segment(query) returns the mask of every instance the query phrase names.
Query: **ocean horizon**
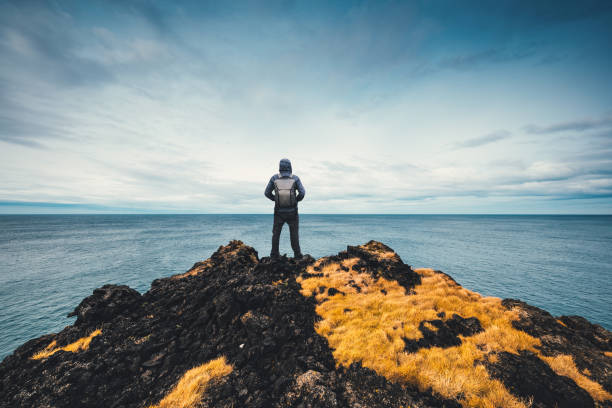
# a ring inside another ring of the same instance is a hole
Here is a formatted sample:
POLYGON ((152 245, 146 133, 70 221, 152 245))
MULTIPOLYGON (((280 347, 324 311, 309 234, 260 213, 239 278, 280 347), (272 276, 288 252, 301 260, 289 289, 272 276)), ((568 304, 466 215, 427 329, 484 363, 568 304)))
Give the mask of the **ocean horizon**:
MULTIPOLYGON (((428 267, 446 272, 466 288, 487 296, 519 299, 544 309, 555 315, 579 315, 612 330, 612 311, 609 305, 612 276, 612 215, 444 214, 300 214, 300 236, 302 251, 317 258, 338 253, 350 245, 359 245, 371 240, 381 241, 396 251, 404 262, 415 267, 428 267)), ((142 293, 148 290, 152 280, 187 271, 195 262, 208 258, 219 246, 233 239, 239 239, 257 250, 260 257, 269 255, 272 224, 272 214, 8 214, 0 216, 0 360, 27 340, 51 332, 57 332, 75 320, 65 316, 96 288, 108 283, 126 284, 142 293)), ((281 253, 292 257, 286 225, 281 236, 281 253)))

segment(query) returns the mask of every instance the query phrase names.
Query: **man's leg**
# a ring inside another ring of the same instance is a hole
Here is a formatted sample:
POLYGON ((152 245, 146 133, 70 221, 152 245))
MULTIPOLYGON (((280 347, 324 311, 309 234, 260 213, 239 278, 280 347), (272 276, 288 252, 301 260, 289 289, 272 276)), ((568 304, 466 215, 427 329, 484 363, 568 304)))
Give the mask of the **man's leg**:
POLYGON ((287 221, 289 225, 291 245, 294 252, 294 258, 301 258, 302 256, 300 247, 299 242, 299 216, 297 212, 296 214, 291 216, 287 221))
POLYGON ((272 248, 270 256, 279 256, 279 242, 280 236, 284 221, 276 212, 274 215, 272 241, 272 248))

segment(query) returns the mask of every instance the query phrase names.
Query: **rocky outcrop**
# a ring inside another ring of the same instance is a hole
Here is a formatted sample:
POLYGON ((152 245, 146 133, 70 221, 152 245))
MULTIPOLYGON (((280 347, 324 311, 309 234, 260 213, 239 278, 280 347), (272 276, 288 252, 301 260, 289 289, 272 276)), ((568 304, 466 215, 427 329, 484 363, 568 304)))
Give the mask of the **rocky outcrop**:
MULTIPOLYGON (((604 391, 612 394, 612 333, 598 325, 593 324, 579 316, 561 316, 556 318, 544 310, 514 299, 503 299, 502 304, 509 309, 518 308, 520 319, 513 322, 513 326, 539 339, 541 343, 539 349, 543 356, 553 358, 560 355, 571 356, 577 370, 584 376, 602 386, 604 391)), ((508 374, 509 371, 525 371, 523 367, 532 366, 533 357, 528 354, 522 354, 518 356, 503 356, 502 361, 492 368, 493 372, 507 385, 518 390, 525 387, 521 384, 527 383, 545 385, 539 392, 543 394, 545 386, 549 386, 555 381, 559 381, 548 376, 536 375, 537 370, 532 370, 531 375, 522 374, 513 376, 508 374), (534 381, 533 377, 552 378, 544 384, 542 381, 534 381), (500 367, 507 373, 502 375, 500 367)), ((571 379, 566 387, 559 386, 554 388, 557 399, 555 403, 560 407, 594 406, 594 402, 588 395, 584 396, 582 389, 576 389, 576 385, 571 379), (567 399, 562 395, 567 394, 567 399)), ((601 402, 601 406, 612 407, 612 400, 601 402)), ((563 382, 568 377, 562 377, 563 382)), ((537 404, 533 406, 547 406, 537 404)))
MULTIPOLYGON (((231 368, 230 372, 210 382, 199 402, 205 407, 460 407, 466 401, 445 398, 430 389, 421 389, 407 381, 391 380, 358 363, 347 365, 338 364, 326 338, 318 334, 315 327, 321 319, 316 310, 317 302, 314 296, 303 296, 297 277, 316 274, 328 262, 357 258, 351 267, 353 271, 396 282, 410 295, 422 278, 388 247, 373 241, 358 247, 352 247, 315 265, 315 260, 309 256, 296 260, 285 257, 279 259, 259 258, 255 250, 239 241, 220 247, 208 260, 196 263, 187 273, 153 281, 149 291, 142 295, 126 286, 106 285, 81 302, 71 315, 78 317, 75 323, 56 334, 49 334, 27 342, 0 363, 0 407, 146 407, 159 403, 189 370, 223 356, 231 368), (43 350, 50 350, 54 351, 36 359, 32 357, 43 350)), ((610 332, 577 317, 554 318, 541 310, 517 301, 507 300, 504 305, 524 311, 514 327, 540 339, 545 355, 571 354, 584 374, 610 391, 611 381, 612 345, 610 332)), ((500 353, 495 360, 479 362, 518 398, 534 398, 536 407, 570 406, 609 405, 606 401, 596 402, 572 380, 558 375, 531 354, 500 353)), ((440 312, 439 318, 422 322, 420 339, 405 339, 407 353, 426 349, 450 347, 483 331, 478 318, 440 312)), ((335 288, 321 288, 330 296, 345 296, 335 288)))
POLYGON ((70 317, 77 316, 75 325, 80 326, 94 325, 103 322, 107 322, 111 320, 116 316, 124 314, 129 314, 137 308, 141 300, 141 296, 139 292, 124 285, 105 285, 102 287, 94 290, 93 294, 82 301, 76 309, 67 316, 70 317))
POLYGON ((558 375, 544 362, 531 352, 523 351, 519 355, 505 352, 499 353, 496 363, 487 363, 487 368, 493 377, 505 383, 513 393, 531 402, 534 408, 554 406, 559 408, 594 407, 594 401, 588 393, 568 377, 558 375))
MULTIPOLYGON (((454 313, 451 319, 444 321, 440 319, 430 320, 425 320, 419 325, 419 329, 423 337, 417 340, 409 339, 404 338, 405 346, 405 350, 409 352, 415 352, 422 348, 440 347, 445 348, 460 345, 462 342, 459 336, 471 336, 483 330, 479 320, 474 317, 464 318, 454 313)), ((440 317, 444 316, 445 312, 440 312, 440 317)))

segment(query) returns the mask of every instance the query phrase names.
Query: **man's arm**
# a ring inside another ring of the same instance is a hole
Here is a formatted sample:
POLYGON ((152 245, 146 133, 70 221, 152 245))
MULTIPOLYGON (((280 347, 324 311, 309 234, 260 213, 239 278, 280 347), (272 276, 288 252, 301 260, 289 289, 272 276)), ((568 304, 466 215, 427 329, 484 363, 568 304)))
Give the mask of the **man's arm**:
POLYGON ((264 193, 267 198, 273 201, 275 201, 274 194, 272 193, 274 188, 274 176, 272 176, 269 181, 268 185, 267 185, 264 193))
POLYGON ((298 202, 302 200, 304 200, 303 199, 305 195, 305 189, 298 176, 294 176, 296 181, 296 186, 298 190, 297 200, 298 202))

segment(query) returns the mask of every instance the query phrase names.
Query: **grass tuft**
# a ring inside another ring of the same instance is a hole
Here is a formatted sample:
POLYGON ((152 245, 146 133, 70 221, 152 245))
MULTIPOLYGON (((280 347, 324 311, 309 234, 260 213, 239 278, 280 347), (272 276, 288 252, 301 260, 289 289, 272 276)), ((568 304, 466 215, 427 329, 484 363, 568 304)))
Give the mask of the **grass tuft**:
POLYGON ((181 279, 185 278, 189 276, 195 276, 206 271, 212 267, 214 262, 209 258, 204 261, 196 263, 191 269, 184 273, 175 275, 172 276, 172 279, 181 279))
MULTIPOLYGON (((351 270, 359 258, 352 258, 333 263, 318 261, 306 270, 312 277, 298 277, 303 296, 314 296, 317 301, 316 313, 323 318, 316 324, 315 330, 328 340, 337 364, 347 366, 358 361, 394 382, 416 384, 421 390, 432 389, 446 398, 454 398, 469 407, 507 407, 524 408, 530 404, 513 396, 500 381, 491 378, 481 361, 497 362, 496 353, 504 351, 516 354, 523 349, 539 354, 540 340, 512 327, 512 322, 519 319, 519 311, 506 309, 499 298, 485 297, 461 287, 444 274, 428 269, 415 270, 421 277, 421 283, 409 294, 396 282, 351 270), (417 340, 423 336, 418 327, 423 321, 439 319, 439 312, 445 312, 444 321, 456 314, 464 318, 477 317, 484 330, 470 337, 460 336, 463 344, 446 348, 433 347, 420 349, 413 353, 406 352, 404 338, 417 340), (320 291, 319 287, 334 288, 341 292, 329 297, 328 291, 320 291)), ((588 391, 607 398, 595 386, 580 379, 588 391)), ((393 259, 393 254, 383 253, 384 258, 393 259)))
POLYGON ((148 408, 195 408, 200 406, 200 402, 211 381, 225 376, 231 373, 233 368, 226 360, 223 356, 186 371, 185 373, 173 389, 156 405, 153 405, 148 408))
MULTIPOLYGON (((583 374, 579 372, 571 355, 558 355, 553 357, 544 356, 540 356, 543 360, 547 362, 552 369, 559 375, 569 377, 580 387, 588 392, 594 400, 601 402, 607 400, 612 400, 612 395, 603 388, 600 384, 593 381, 583 374)), ((587 370, 584 374, 588 374, 587 370)))
POLYGON ((83 337, 72 343, 62 347, 56 347, 57 343, 54 339, 46 348, 34 354, 31 358, 36 360, 46 358, 52 355, 61 350, 75 353, 81 351, 88 349, 91 341, 94 337, 101 334, 103 332, 99 329, 95 329, 89 336, 83 337))

